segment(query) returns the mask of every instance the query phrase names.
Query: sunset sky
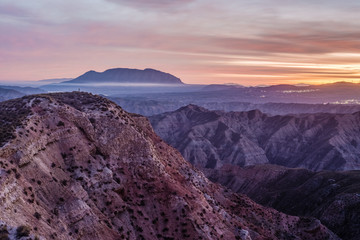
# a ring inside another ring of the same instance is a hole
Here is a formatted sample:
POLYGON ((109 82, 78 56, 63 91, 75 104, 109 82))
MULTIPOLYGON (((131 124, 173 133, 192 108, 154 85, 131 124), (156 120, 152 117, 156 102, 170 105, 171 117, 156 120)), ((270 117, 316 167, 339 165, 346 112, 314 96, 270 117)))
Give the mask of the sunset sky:
POLYGON ((0 80, 14 81, 21 80, 37 80, 51 78, 76 77, 89 70, 103 71, 109 68, 119 67, 138 68, 152 68, 171 73, 179 77, 186 83, 235 83, 247 85, 286 83, 321 83, 339 81, 360 82, 360 0, 304 0, 300 1, 278 0, 146 0, 0 0, 0 80))

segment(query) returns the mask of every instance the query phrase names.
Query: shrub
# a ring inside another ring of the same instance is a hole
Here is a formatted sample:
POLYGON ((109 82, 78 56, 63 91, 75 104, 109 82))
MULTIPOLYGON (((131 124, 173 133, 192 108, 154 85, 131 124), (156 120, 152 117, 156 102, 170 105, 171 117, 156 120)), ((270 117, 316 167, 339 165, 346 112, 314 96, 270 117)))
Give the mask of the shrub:
POLYGON ((10 240, 9 235, 8 237, 8 233, 4 232, 2 233, 0 233, 0 240, 10 240))
POLYGON ((16 231, 16 236, 18 239, 22 237, 26 237, 29 236, 31 230, 29 226, 22 225, 18 227, 16 231))
POLYGON ((38 221, 41 217, 41 214, 37 212, 35 212, 34 215, 34 217, 38 219, 38 221))
POLYGON ((57 125, 58 127, 63 126, 66 124, 62 121, 59 121, 57 125))
POLYGON ((5 226, 1 226, 0 229, 0 240, 9 240, 8 232, 6 224, 5 226))

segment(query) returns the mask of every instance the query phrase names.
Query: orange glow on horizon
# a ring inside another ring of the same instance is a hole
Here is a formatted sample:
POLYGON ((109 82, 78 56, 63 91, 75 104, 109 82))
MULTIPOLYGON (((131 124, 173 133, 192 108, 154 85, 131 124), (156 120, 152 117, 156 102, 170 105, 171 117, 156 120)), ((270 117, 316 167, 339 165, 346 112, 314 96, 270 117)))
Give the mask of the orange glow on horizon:
POLYGON ((314 1, 281 1, 281 4, 270 4, 265 0, 253 1, 242 1, 230 0, 223 4, 210 0, 169 1, 165 4, 147 4, 143 1, 116 1, 100 0, 86 4, 76 2, 66 3, 56 0, 50 4, 44 0, 38 0, 36 5, 25 1, 8 1, 0 4, 0 31, 5 34, 0 34, 0 81, 24 81, 57 78, 75 78, 90 70, 101 71, 112 68, 152 68, 178 76, 185 83, 192 84, 235 83, 243 85, 298 84, 296 83, 318 84, 342 81, 358 82, 360 78, 360 16, 356 10, 358 6, 355 1, 340 2, 332 1, 326 4, 314 1), (214 9, 218 12, 215 18, 214 9))

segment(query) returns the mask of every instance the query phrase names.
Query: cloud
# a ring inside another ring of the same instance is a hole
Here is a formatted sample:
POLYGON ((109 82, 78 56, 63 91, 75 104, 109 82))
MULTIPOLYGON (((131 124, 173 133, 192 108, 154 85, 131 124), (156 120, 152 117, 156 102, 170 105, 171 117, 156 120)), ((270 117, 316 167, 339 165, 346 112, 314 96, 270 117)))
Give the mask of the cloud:
POLYGON ((152 9, 151 10, 157 9, 162 10, 167 9, 171 9, 176 10, 177 8, 181 8, 192 2, 196 1, 194 0, 183 0, 179 1, 173 0, 106 0, 106 1, 114 3, 121 5, 125 5, 139 9, 146 10, 152 9))
MULTIPOLYGON (((248 66, 244 65, 246 66, 232 66, 218 69, 219 72, 224 72, 251 74, 263 74, 263 73, 267 74, 284 75, 304 73, 307 74, 321 75, 325 74, 330 75, 349 75, 358 74, 358 72, 354 71, 350 71, 342 69, 332 69, 330 65, 329 68, 325 69, 308 68, 304 67, 303 68, 283 67, 279 66, 279 67, 254 66, 248 66)), ((213 69, 217 69, 216 65, 213 69)))
POLYGON ((326 30, 312 29, 310 27, 305 30, 301 31, 296 31, 284 33, 270 33, 261 36, 265 39, 268 39, 273 41, 282 42, 288 46, 292 45, 296 47, 299 46, 301 51, 305 53, 310 52, 326 53, 339 52, 349 52, 353 53, 360 52, 360 32, 357 27, 350 29, 343 30, 340 26, 337 30, 326 30))
POLYGON ((8 4, 0 4, 0 15, 5 15, 9 16, 22 17, 29 15, 29 12, 23 8, 8 4))
POLYGON ((360 33, 354 28, 352 32, 332 31, 308 31, 303 33, 294 31, 292 32, 272 33, 268 33, 252 37, 254 38, 228 37, 214 37, 210 40, 213 44, 226 50, 227 49, 239 54, 239 51, 251 51, 269 53, 288 53, 309 54, 332 53, 338 52, 347 53, 360 53, 360 33))

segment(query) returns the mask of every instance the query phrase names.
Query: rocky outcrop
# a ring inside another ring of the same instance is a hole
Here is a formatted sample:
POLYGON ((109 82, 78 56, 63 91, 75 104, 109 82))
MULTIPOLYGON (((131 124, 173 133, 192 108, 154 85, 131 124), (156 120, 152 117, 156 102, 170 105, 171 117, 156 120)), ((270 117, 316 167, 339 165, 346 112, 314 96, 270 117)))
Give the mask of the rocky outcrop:
MULTIPOLYGON (((29 113, 18 120, 13 137, 5 139, 0 151, 0 202, 1 220, 10 226, 29 225, 31 231, 47 239, 339 239, 316 219, 294 217, 260 206, 243 195, 237 195, 207 180, 202 173, 195 169, 175 150, 162 141, 152 130, 147 120, 141 116, 128 114, 115 104, 103 98, 85 93, 77 92, 30 96, 14 100, 29 113)), ((13 109, 5 108, 4 113, 13 109)))
POLYGON ((150 117, 151 122, 157 134, 168 143, 179 150, 188 161, 199 167, 216 169, 221 168, 225 163, 240 166, 269 163, 291 167, 300 167, 316 171, 323 170, 343 170, 360 169, 360 112, 349 114, 332 114, 328 113, 276 116, 269 116, 257 110, 246 112, 230 112, 212 111, 193 105, 189 105, 176 111, 150 117))
POLYGON ((115 68, 113 69, 109 69, 103 72, 89 71, 82 75, 72 80, 68 81, 62 82, 62 84, 75 84, 98 83, 145 83, 168 84, 183 84, 181 80, 173 75, 149 68, 144 70, 123 68, 115 68))
POLYGON ((271 207, 291 215, 314 217, 318 218, 324 224, 336 233, 343 239, 349 239, 356 240, 360 235, 360 171, 327 172, 314 172, 304 169, 291 169, 274 165, 261 165, 245 167, 243 168, 227 165, 218 170, 204 169, 204 171, 209 178, 214 181, 220 183, 236 192, 245 194, 260 204, 271 207))
POLYGON ((16 227, 8 225, 5 222, 1 221, 0 222, 0 239, 5 240, 19 240, 17 239, 24 240, 43 240, 44 238, 40 236, 31 234, 31 229, 29 226, 23 225, 16 227))

